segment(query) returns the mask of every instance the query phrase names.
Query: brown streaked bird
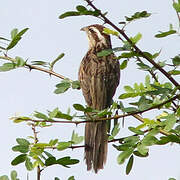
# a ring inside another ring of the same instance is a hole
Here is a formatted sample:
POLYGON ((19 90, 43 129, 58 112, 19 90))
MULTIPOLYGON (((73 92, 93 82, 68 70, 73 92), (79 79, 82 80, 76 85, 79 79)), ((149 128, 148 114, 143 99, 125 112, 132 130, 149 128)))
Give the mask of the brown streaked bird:
MULTIPOLYGON (((88 106, 94 109, 98 110, 102 110, 110 106, 117 87, 119 83, 120 75, 119 61, 115 59, 114 53, 107 56, 99 57, 98 58, 97 53, 105 49, 112 49, 111 43, 110 36, 104 33, 103 32, 104 26, 96 24, 92 25, 82 28, 81 30, 85 31, 87 35, 89 43, 89 48, 87 53, 83 59, 80 65, 79 72, 79 79, 81 88, 86 102, 88 106)), ((91 170, 93 168, 96 174, 100 169, 103 169, 107 156, 107 146, 108 140, 106 122, 102 121, 100 122, 90 123, 86 123, 85 128, 85 159, 87 166, 87 170, 91 170)))

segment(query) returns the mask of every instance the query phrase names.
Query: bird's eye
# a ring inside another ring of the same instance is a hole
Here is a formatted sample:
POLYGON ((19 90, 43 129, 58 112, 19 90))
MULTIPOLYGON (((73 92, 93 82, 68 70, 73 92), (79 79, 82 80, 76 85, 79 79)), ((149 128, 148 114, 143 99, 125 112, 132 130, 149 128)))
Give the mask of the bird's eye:
POLYGON ((94 33, 94 30, 90 29, 88 30, 92 33, 94 33))

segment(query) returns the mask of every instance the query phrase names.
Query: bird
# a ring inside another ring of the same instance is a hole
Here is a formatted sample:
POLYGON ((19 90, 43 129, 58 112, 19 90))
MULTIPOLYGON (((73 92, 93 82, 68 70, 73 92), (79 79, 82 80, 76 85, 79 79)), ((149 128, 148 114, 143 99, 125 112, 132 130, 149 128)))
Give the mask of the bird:
MULTIPOLYGON (((80 64, 78 76, 83 95, 87 104, 87 106, 100 111, 110 107, 112 103, 112 99, 115 93, 116 89, 119 84, 120 78, 120 70, 119 61, 115 57, 113 53, 107 56, 98 57, 97 53, 107 49, 112 49, 110 35, 104 33, 104 26, 99 24, 93 24, 95 25, 90 25, 82 28, 81 30, 86 32, 89 44, 89 48, 86 54, 82 60, 80 64)), ((98 121, 90 123, 86 123, 85 128, 85 154, 84 158, 87 166, 87 170, 93 169, 96 174, 100 169, 103 169, 106 162, 107 156, 107 146, 108 142, 107 127, 107 122, 103 121, 97 122, 98 121)))

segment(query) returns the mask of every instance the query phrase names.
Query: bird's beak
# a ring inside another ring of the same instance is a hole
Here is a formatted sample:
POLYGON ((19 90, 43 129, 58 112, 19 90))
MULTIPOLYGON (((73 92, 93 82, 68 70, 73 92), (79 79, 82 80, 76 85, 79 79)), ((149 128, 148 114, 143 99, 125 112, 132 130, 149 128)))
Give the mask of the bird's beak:
POLYGON ((84 27, 79 30, 83 31, 86 31, 86 27, 84 27))

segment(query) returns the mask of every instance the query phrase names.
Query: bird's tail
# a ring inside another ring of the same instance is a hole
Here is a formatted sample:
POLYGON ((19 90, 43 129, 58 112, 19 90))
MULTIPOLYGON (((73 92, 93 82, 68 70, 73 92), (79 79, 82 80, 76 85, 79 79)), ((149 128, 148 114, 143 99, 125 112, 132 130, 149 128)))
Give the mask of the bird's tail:
POLYGON ((97 173, 99 169, 103 169, 103 167, 106 161, 107 155, 107 140, 108 142, 107 131, 106 122, 104 121, 100 121, 102 122, 86 123, 85 130, 85 146, 86 144, 85 151, 85 159, 87 166, 87 170, 91 170, 93 168, 95 172, 96 173, 97 173))

